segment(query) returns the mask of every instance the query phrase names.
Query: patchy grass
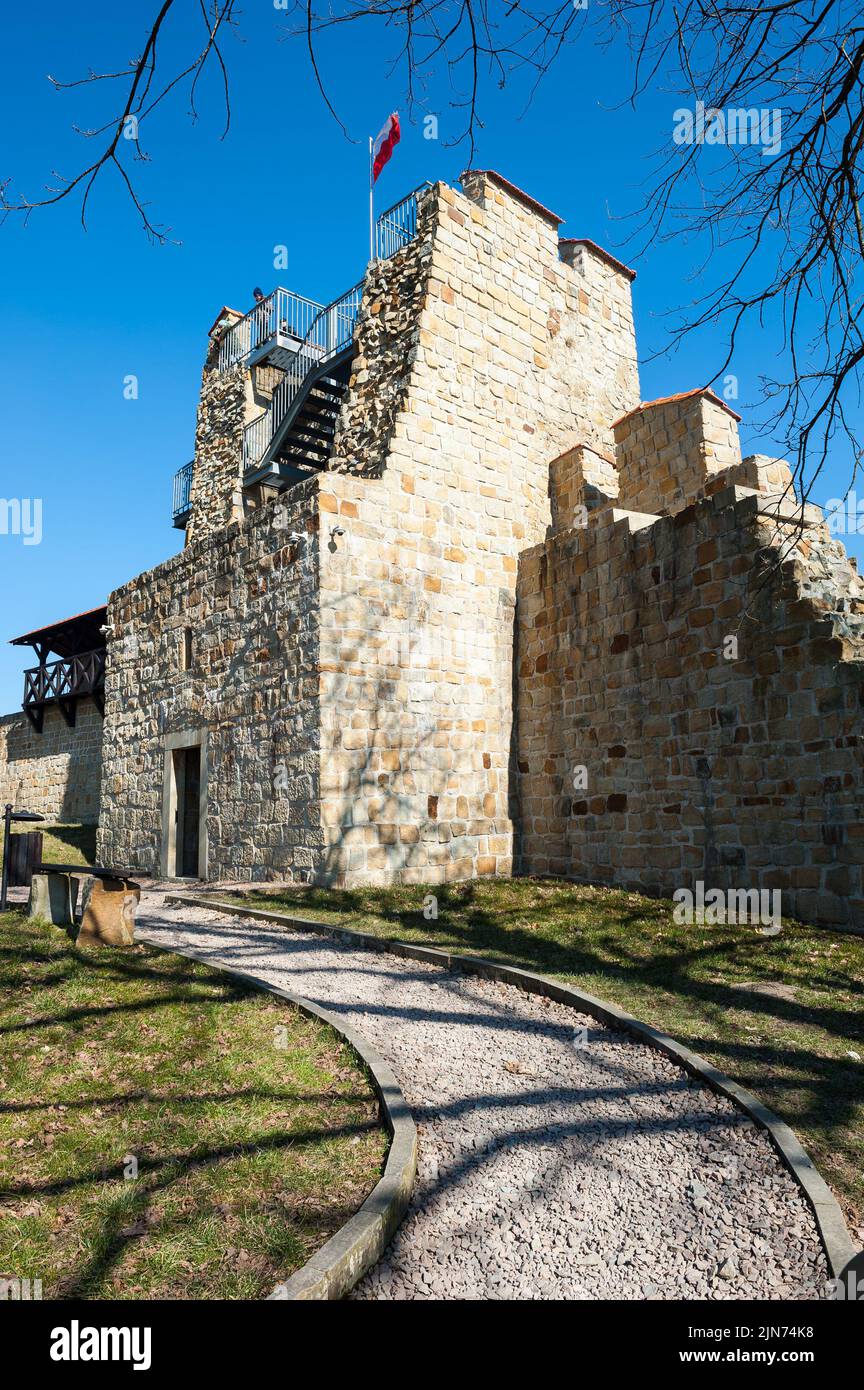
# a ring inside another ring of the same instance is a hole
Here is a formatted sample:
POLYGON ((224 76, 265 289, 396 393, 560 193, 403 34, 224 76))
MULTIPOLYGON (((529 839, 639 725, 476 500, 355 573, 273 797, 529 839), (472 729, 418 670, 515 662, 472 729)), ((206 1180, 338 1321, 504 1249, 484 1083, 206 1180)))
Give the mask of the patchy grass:
MULTIPOLYGON (((60 863, 87 866, 95 864, 97 825, 75 823, 59 823, 50 825, 39 823, 13 822, 12 833, 17 834, 35 830, 43 834, 43 861, 49 863, 60 863)), ((2 835, 0 835, 0 865, 3 857, 2 835)))
POLYGON ((671 903, 620 891, 546 880, 520 879, 471 882, 446 886, 343 891, 308 888, 252 894, 255 904, 407 941, 488 957, 573 982, 673 1035, 764 1100, 793 1127, 839 1198, 850 1224, 864 1241, 864 972, 864 939, 786 922, 778 937, 764 937, 756 927, 679 925, 673 923, 671 903), (438 920, 425 919, 422 905, 429 892, 437 899, 438 920))
POLYGON ((43 831, 43 860, 47 862, 92 865, 96 863, 96 825, 70 824, 58 824, 36 828, 43 831))
POLYGON ((195 963, 148 948, 77 950, 63 932, 10 913, 0 917, 0 1277, 42 1278, 44 1298, 260 1298, 300 1266, 352 1215, 377 1180, 388 1145, 369 1080, 352 1053, 331 1030, 283 1003, 195 963))

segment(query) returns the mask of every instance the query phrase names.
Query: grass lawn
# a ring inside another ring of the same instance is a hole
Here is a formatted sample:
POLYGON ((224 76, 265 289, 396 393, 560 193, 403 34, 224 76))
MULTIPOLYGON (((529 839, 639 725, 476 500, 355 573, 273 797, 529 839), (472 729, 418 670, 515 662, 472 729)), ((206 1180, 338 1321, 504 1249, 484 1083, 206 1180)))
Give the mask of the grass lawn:
POLYGON ((260 1298, 301 1265, 352 1215, 377 1180, 389 1143, 368 1078, 354 1056, 331 1030, 282 1003, 193 962, 143 946, 126 949, 77 950, 62 931, 9 912, 0 918, 0 1277, 42 1278, 44 1298, 260 1298))
POLYGON ((343 891, 307 888, 251 895, 258 905, 409 941, 492 958, 573 982, 673 1035, 761 1098, 791 1125, 834 1190, 854 1231, 864 1237, 864 939, 787 922, 777 937, 764 937, 756 927, 675 925, 671 903, 624 892, 544 880, 521 879, 472 882, 445 886, 343 891), (422 900, 433 891, 437 900, 438 920, 425 920, 422 900))
MULTIPOLYGON (((40 831, 43 836, 43 860, 47 863, 94 865, 95 859, 97 826, 77 823, 59 823, 53 824, 13 822, 12 834, 20 834, 31 830, 40 831)), ((3 857, 2 835, 0 833, 0 865, 3 857)))
POLYGON ((68 824, 59 824, 33 827, 43 831, 43 858, 45 862, 91 865, 96 862, 96 825, 68 824))

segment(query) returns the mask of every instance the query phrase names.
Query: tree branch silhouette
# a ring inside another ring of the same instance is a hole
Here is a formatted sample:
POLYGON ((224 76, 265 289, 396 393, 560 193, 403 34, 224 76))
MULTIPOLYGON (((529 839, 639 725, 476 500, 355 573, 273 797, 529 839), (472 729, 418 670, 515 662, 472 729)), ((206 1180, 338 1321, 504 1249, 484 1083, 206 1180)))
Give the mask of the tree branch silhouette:
MULTIPOLYGON (((631 106, 658 89, 670 91, 670 135, 652 159, 640 205, 620 217, 627 254, 675 238, 701 256, 693 269, 696 298, 673 311, 664 352, 681 347, 691 335, 713 326, 721 343, 707 387, 722 377, 733 360, 743 330, 760 333, 771 316, 772 334, 765 346, 774 368, 760 377, 763 431, 785 442, 801 499, 808 499, 837 440, 848 456, 850 490, 858 475, 863 451, 857 421, 864 350, 861 289, 864 231, 860 186, 864 120, 864 22, 855 0, 583 0, 440 0, 294 0, 284 38, 303 43, 322 101, 347 136, 335 84, 326 79, 330 39, 372 24, 385 33, 382 53, 391 73, 401 74, 410 121, 423 110, 427 85, 442 71, 459 123, 449 145, 466 145, 470 162, 494 90, 527 77, 529 103, 538 85, 565 54, 596 44, 626 57, 631 106), (747 119, 780 116, 783 138, 731 143, 715 140, 716 116, 728 111, 747 119), (704 139, 675 144, 672 133, 672 94, 691 106, 702 102, 708 121, 704 139)), ((55 86, 127 82, 125 100, 100 129, 81 133, 104 144, 94 161, 40 199, 11 198, 8 181, 0 190, 0 210, 25 214, 81 193, 81 221, 99 174, 113 164, 150 237, 165 241, 165 230, 153 224, 120 151, 126 134, 134 159, 148 160, 138 140, 138 123, 188 78, 192 113, 200 74, 212 62, 222 77, 226 116, 224 135, 230 123, 228 73, 219 38, 236 20, 235 0, 164 0, 147 33, 141 56, 127 67, 55 86), (199 10, 207 33, 202 47, 165 76, 157 49, 169 11, 192 5, 199 10)))

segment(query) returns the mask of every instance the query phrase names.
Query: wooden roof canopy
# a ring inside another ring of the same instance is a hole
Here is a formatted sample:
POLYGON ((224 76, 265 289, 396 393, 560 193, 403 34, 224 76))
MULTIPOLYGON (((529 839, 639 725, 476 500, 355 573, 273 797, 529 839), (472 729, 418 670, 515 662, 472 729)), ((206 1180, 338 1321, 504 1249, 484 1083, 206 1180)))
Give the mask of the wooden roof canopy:
POLYGON ((107 619, 107 605, 98 607, 22 635, 10 640, 10 645, 28 645, 33 647, 41 663, 52 652, 62 659, 67 660, 74 656, 106 647, 105 637, 101 630, 107 619))

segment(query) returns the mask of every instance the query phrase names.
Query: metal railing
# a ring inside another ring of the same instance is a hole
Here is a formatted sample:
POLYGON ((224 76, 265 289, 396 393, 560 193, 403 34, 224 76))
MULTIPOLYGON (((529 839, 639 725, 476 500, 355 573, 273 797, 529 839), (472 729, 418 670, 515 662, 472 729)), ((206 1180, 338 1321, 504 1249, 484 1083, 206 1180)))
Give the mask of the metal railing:
POLYGON ((418 198, 431 184, 426 182, 415 189, 407 196, 380 215, 376 221, 375 236, 375 254, 377 259, 388 259, 404 246, 414 239, 417 233, 418 207, 418 198))
POLYGON ((175 520, 181 515, 189 510, 191 498, 191 489, 194 464, 194 460, 187 463, 175 473, 173 481, 173 504, 172 515, 175 520))
POLYGON ((362 294, 362 281, 327 306, 316 316, 295 356, 273 394, 269 408, 245 428, 243 443, 243 472, 253 469, 264 456, 279 426, 284 419, 310 371, 321 367, 344 351, 351 343, 362 294))
POLYGON ((323 305, 280 287, 258 303, 242 318, 226 331, 220 342, 217 368, 224 372, 278 336, 304 339, 314 318, 322 309, 323 305))
POLYGON ((69 699, 75 696, 91 694, 104 687, 106 649, 102 648, 25 670, 24 674, 25 680, 23 707, 43 704, 49 701, 69 699))

